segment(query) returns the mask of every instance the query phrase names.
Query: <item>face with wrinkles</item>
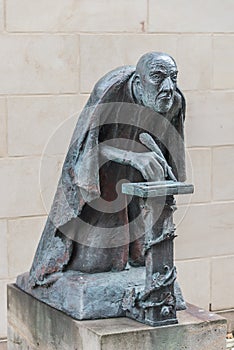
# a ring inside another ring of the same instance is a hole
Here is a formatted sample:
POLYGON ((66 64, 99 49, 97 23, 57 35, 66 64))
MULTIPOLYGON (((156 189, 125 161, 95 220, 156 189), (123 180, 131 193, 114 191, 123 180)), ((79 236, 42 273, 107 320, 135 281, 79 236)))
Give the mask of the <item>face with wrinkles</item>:
POLYGON ((165 54, 155 53, 151 53, 148 58, 146 55, 141 58, 137 66, 136 75, 138 78, 138 93, 140 90, 140 97, 141 101, 145 106, 149 107, 159 113, 163 114, 169 111, 173 104, 177 81, 177 73, 178 73, 176 65, 173 59, 169 56, 165 54))

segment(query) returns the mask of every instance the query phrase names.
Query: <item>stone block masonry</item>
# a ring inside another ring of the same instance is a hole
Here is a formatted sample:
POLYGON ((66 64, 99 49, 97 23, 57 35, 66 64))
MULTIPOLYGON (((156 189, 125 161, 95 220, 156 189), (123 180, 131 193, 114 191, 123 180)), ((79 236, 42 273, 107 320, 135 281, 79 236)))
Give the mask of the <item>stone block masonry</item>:
POLYGON ((64 350, 117 350, 121 349, 130 350, 173 350, 177 349, 208 350, 225 350, 226 346, 225 338, 226 332, 226 320, 221 317, 189 304, 187 310, 178 312, 179 324, 154 328, 126 318, 120 318, 86 321, 77 321, 55 309, 37 300, 31 296, 15 287, 13 284, 8 287, 8 317, 9 325, 8 350, 26 350, 24 349, 53 350, 57 349, 64 350))

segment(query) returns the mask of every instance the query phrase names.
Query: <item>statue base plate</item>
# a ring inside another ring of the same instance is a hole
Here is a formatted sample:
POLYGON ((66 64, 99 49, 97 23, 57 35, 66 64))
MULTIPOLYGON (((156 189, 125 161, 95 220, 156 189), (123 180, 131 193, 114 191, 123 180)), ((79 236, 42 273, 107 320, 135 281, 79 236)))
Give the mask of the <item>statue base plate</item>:
MULTIPOLYGON (((28 281, 29 276, 28 272, 17 277, 17 286, 41 301, 79 320, 90 319, 95 319, 126 316, 127 308, 124 309, 123 300, 125 295, 131 294, 133 287, 137 293, 145 290, 145 280, 146 272, 145 267, 132 268, 119 272, 109 272, 90 274, 73 271, 68 271, 60 274, 58 279, 52 284, 48 286, 39 286, 35 288, 30 288, 28 281)), ((175 281, 175 293, 177 310, 182 310, 186 308, 178 283, 175 281)), ((137 316, 128 316, 142 321, 145 318, 137 316)))
POLYGON ((188 304, 187 310, 179 312, 178 317, 179 324, 172 325, 154 328, 140 323, 125 317, 108 319, 83 321, 76 321, 71 317, 55 309, 36 299, 13 285, 8 285, 8 350, 23 350, 27 349, 34 350, 53 350, 57 349, 62 350, 117 350, 121 349, 128 350, 136 349, 141 350, 189 349, 196 350, 225 350, 226 344, 225 338, 226 334, 226 319, 188 304))

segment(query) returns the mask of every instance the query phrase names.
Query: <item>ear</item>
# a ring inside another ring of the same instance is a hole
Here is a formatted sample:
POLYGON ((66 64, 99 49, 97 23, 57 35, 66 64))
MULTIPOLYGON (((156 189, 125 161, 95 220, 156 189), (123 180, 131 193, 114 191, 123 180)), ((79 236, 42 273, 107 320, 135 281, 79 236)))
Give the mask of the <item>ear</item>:
POLYGON ((134 97, 141 103, 142 103, 142 100, 143 90, 140 78, 138 74, 135 74, 133 78, 132 85, 134 97))

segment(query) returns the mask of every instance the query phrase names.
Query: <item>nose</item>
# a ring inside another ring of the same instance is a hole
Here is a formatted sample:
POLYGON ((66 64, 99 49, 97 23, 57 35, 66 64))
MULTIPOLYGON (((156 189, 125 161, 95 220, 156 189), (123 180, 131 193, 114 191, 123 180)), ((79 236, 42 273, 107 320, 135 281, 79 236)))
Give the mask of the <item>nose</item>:
POLYGON ((162 90, 166 92, 173 92, 173 88, 174 86, 170 76, 166 78, 165 78, 162 84, 162 90))

